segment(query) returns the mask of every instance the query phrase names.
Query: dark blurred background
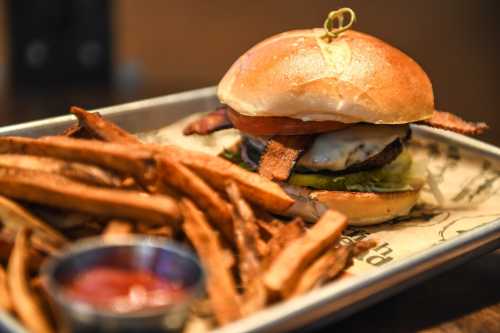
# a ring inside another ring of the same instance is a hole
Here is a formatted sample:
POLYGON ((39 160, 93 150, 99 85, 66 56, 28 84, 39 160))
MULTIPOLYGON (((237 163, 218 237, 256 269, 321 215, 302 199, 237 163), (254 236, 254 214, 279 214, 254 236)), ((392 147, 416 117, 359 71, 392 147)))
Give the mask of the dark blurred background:
POLYGON ((500 80, 500 24, 496 22, 500 7, 500 2, 493 0, 463 0, 417 1, 406 0, 334 1, 328 0, 303 1, 164 0, 134 1, 130 0, 0 0, 0 125, 36 119, 66 113, 70 104, 93 108, 216 84, 231 64, 240 54, 265 37, 287 30, 321 26, 328 11, 344 6, 353 7, 359 19, 354 28, 381 38, 408 53, 425 69, 433 82, 437 107, 460 115, 468 119, 487 121, 493 129, 482 138, 500 145, 500 131, 496 130, 500 80))

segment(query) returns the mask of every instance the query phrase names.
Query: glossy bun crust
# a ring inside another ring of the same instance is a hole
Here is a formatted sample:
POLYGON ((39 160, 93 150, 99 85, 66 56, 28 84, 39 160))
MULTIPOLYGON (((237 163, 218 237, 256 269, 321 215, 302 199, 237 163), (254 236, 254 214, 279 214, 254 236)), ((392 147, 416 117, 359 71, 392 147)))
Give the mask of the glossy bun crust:
POLYGON ((311 29, 286 32, 269 38, 256 45, 240 57, 232 66, 223 78, 218 87, 219 99, 240 113, 249 116, 282 116, 305 120, 332 120, 346 123, 363 122, 382 124, 395 124, 412 122, 429 118, 434 110, 434 99, 431 83, 426 74, 416 62, 399 50, 372 36, 354 31, 347 31, 327 44, 321 37, 323 33, 323 29, 311 29))

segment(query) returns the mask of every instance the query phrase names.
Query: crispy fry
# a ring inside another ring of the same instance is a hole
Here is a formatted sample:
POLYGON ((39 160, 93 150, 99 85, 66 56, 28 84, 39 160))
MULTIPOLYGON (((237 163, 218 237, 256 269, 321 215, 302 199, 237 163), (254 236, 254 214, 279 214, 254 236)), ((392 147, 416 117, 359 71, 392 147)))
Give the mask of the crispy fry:
POLYGON ((183 164, 196 173, 212 186, 220 191, 224 191, 226 180, 232 180, 236 182, 244 198, 250 202, 262 207, 274 213, 283 213, 293 204, 294 200, 286 194, 279 185, 262 177, 257 174, 247 171, 236 165, 222 158, 201 153, 196 152, 192 152, 171 146, 160 146, 148 145, 152 149, 170 156, 177 159, 183 164))
POLYGON ((65 210, 33 203, 23 203, 23 207, 44 221, 50 221, 50 225, 57 229, 64 231, 64 230, 91 225, 96 222, 101 222, 100 219, 104 222, 106 218, 99 218, 93 215, 89 215, 88 213, 83 213, 69 210, 65 210))
POLYGON ((105 240, 108 240, 118 236, 122 236, 131 234, 133 231, 133 226, 130 222, 124 221, 123 220, 113 219, 108 223, 103 232, 102 235, 105 240))
POLYGON ((271 180, 282 181, 288 179, 297 159, 302 151, 308 147, 312 142, 313 136, 301 135, 283 135, 281 136, 273 136, 268 142, 265 151, 262 155, 259 164, 258 173, 264 177, 271 180))
POLYGON ((83 238, 89 237, 96 236, 100 235, 103 230, 103 226, 95 224, 87 224, 84 226, 65 230, 65 235, 67 235, 70 239, 77 240, 83 238))
POLYGON ((257 207, 253 207, 253 210, 256 217, 257 224, 264 240, 268 241, 279 232, 280 227, 283 225, 283 221, 278 219, 274 216, 261 208, 257 207))
POLYGON ((30 331, 40 333, 47 333, 54 332, 36 296, 31 289, 29 283, 28 271, 29 253, 29 234, 28 229, 22 228, 17 235, 15 244, 8 265, 8 281, 15 311, 30 331))
POLYGON ((165 225, 157 227, 154 227, 138 223, 137 227, 138 227, 138 233, 154 236, 169 238, 173 238, 175 233, 174 229, 170 226, 169 225, 165 225))
POLYGON ((353 246, 343 246, 344 249, 339 253, 337 253, 338 257, 336 261, 329 268, 326 275, 318 282, 321 284, 330 280, 336 277, 341 273, 343 269, 350 265, 349 263, 352 258, 352 252, 353 246))
POLYGON ((353 245, 352 253, 352 257, 356 257, 356 256, 369 250, 377 245, 377 241, 373 239, 366 239, 355 242, 353 245))
POLYGON ((73 135, 82 129, 80 125, 78 124, 73 124, 64 130, 60 135, 63 136, 74 137, 73 135))
POLYGON ((37 218, 13 201, 0 195, 0 219, 5 227, 18 231, 22 227, 27 227, 34 231, 34 235, 38 237, 41 243, 48 242, 48 246, 52 245, 58 247, 65 245, 67 243, 67 239, 58 231, 49 225, 43 222, 37 218))
POLYGON ((259 248, 259 243, 262 243, 258 230, 255 217, 251 208, 243 199, 237 186, 233 181, 229 181, 226 187, 226 192, 233 206, 232 213, 234 225, 234 234, 239 254, 241 267, 240 270, 241 279, 245 285, 258 275, 260 271, 259 264, 262 254, 259 248))
POLYGON ((263 254, 258 245, 264 243, 260 237, 255 217, 249 205, 242 198, 236 183, 229 181, 226 187, 226 191, 229 198, 234 207, 233 212, 234 232, 239 255, 239 271, 244 291, 242 309, 243 314, 247 314, 252 313, 264 307, 267 300, 267 292, 262 281, 260 261, 263 254))
POLYGON ((12 245, 10 241, 4 237, 4 231, 0 229, 0 262, 8 260, 8 256, 9 257, 12 245))
POLYGON ((303 236, 289 244, 277 257, 266 272, 264 276, 264 282, 267 288, 273 292, 281 294, 282 296, 288 294, 298 280, 298 276, 303 269, 310 263, 330 244, 339 237, 347 225, 347 220, 345 216, 333 210, 327 210, 316 223, 313 227, 308 230, 303 236))
POLYGON ((176 202, 166 195, 149 195, 140 192, 101 188, 85 185, 58 175, 49 174, 26 170, 7 168, 0 168, 0 194, 37 203, 104 216, 127 218, 160 224, 176 222, 181 216, 176 202))
POLYGON ((200 317, 192 315, 188 318, 188 319, 185 326, 184 325, 183 333, 207 333, 213 329, 213 326, 210 320, 200 317))
POLYGON ((8 287, 7 276, 3 266, 0 265, 0 310, 7 311, 12 311, 13 307, 12 301, 10 295, 9 289, 8 287))
MULTIPOLYGON (((17 231, 5 229, 0 229, 0 257, 3 261, 7 262, 8 261, 14 246, 17 231)), ((35 247, 38 244, 32 244, 29 255, 30 257, 29 267, 31 272, 38 272, 39 269, 44 259, 40 252, 47 252, 43 250, 45 249, 35 247)))
POLYGON ((65 130, 59 135, 73 138, 86 139, 99 139, 95 137, 88 130, 78 124, 75 124, 65 129, 65 130))
POLYGON ((53 157, 73 161, 98 165, 127 175, 129 174, 146 183, 151 182, 155 177, 155 163, 152 153, 136 145, 125 145, 64 137, 46 137, 41 139, 37 139, 22 137, 0 137, 0 153, 14 153, 53 157))
POLYGON ((46 241, 46 239, 39 236, 40 235, 33 234, 31 237, 31 243, 33 247, 34 248, 39 251, 45 254, 53 256, 61 254, 60 253, 60 248, 63 246, 59 245, 55 245, 51 243, 46 241))
POLYGON ((206 182, 186 167, 174 159, 167 156, 162 156, 158 158, 159 171, 159 175, 163 181, 169 185, 174 187, 179 191, 190 197, 192 200, 196 200, 198 206, 204 210, 213 224, 217 226, 224 236, 226 240, 231 241, 233 238, 233 229, 230 209, 228 203, 216 192, 206 184, 206 182))
POLYGON ((105 141, 126 144, 139 144, 141 143, 138 138, 124 130, 112 122, 103 118, 97 113, 92 113, 80 108, 72 106, 70 112, 78 118, 80 126, 84 127, 89 132, 95 137, 105 141))
POLYGON ((273 236, 269 242, 268 246, 269 250, 265 261, 263 265, 265 267, 269 267, 274 260, 283 250, 289 244, 293 241, 301 237, 305 233, 305 228, 303 220, 299 216, 290 222, 283 224, 276 228, 277 232, 273 236))
POLYGON ((266 236, 267 238, 265 239, 268 239, 278 234, 279 231, 278 220, 273 220, 269 222, 261 219, 258 219, 257 217, 256 221, 259 228, 266 236))
POLYGON ((333 279, 347 264, 350 253, 350 247, 342 246, 332 246, 329 250, 320 257, 310 266, 306 269, 300 278, 296 286, 289 296, 296 296, 302 294, 327 281, 333 279))
POLYGON ((227 259, 228 253, 222 248, 217 234, 207 222, 202 212, 188 199, 183 199, 181 203, 184 218, 183 229, 196 250, 207 272, 207 277, 206 286, 216 318, 219 324, 224 324, 235 320, 241 317, 240 306, 240 299, 236 290, 236 286, 227 259))
POLYGON ((123 180, 115 174, 96 166, 92 165, 75 162, 71 162, 58 159, 38 156, 13 154, 0 154, 0 167, 11 167, 57 174, 80 181, 91 184, 110 187, 118 187, 122 185, 123 180))

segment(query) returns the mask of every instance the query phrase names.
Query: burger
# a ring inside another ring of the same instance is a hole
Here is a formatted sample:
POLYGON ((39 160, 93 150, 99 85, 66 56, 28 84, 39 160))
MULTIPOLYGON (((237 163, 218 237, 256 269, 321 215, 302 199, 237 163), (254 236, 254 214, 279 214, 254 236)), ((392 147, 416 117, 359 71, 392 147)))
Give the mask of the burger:
POLYGON ((409 214, 427 180, 426 166, 414 160, 407 146, 411 136, 411 124, 431 126, 467 134, 479 134, 486 128, 485 124, 467 122, 449 113, 435 111, 433 89, 427 74, 415 61, 403 52, 379 39, 367 34, 350 30, 328 40, 323 29, 311 29, 285 32, 266 39, 248 50, 232 65, 219 84, 217 94, 222 106, 215 111, 189 124, 184 130, 185 134, 207 135, 217 130, 233 127, 240 131, 241 138, 237 151, 226 152, 226 157, 280 184, 297 201, 289 213, 314 221, 329 206, 347 215, 351 225, 367 225, 379 223, 409 214))

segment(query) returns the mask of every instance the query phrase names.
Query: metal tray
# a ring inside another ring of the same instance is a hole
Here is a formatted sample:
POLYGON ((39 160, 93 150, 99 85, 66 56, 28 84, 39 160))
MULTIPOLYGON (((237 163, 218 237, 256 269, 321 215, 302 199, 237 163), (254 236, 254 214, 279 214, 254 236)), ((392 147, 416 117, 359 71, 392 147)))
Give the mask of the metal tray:
MULTIPOLYGON (((309 325, 336 321, 384 299, 456 265, 500 247, 500 218, 480 228, 475 229, 403 260, 392 263, 365 275, 343 280, 313 291, 305 295, 268 308, 258 313, 216 330, 216 332, 261 332, 268 331, 279 332, 302 328, 309 325)), ((205 88, 116 106, 99 109, 100 113, 131 132, 143 132, 157 129, 193 113, 212 110, 217 104, 214 87, 205 88)), ((500 163, 500 148, 460 135, 427 128, 414 128, 414 135, 446 143, 451 143, 467 151, 500 163)), ((68 115, 0 128, 0 135, 40 136, 58 134, 74 121, 74 116, 68 115)), ((0 312, 0 331, 25 332, 23 328, 8 314, 0 312)))

